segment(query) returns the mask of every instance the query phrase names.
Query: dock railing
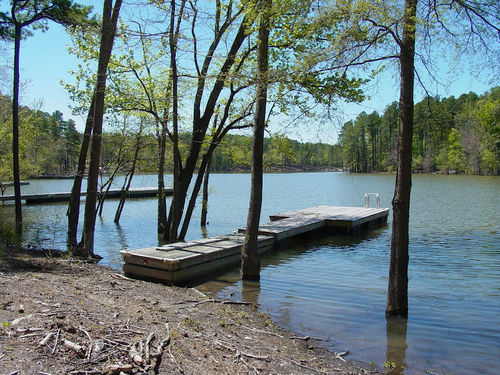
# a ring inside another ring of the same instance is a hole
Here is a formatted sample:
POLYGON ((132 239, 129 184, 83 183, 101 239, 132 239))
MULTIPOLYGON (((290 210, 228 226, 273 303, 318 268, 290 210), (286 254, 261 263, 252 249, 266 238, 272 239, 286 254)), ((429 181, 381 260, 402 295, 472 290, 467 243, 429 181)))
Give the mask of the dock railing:
POLYGON ((371 196, 375 196, 376 200, 376 208, 380 208, 380 194, 378 193, 366 193, 364 196, 365 201, 364 202, 364 206, 365 208, 369 208, 370 206, 370 198, 371 196))

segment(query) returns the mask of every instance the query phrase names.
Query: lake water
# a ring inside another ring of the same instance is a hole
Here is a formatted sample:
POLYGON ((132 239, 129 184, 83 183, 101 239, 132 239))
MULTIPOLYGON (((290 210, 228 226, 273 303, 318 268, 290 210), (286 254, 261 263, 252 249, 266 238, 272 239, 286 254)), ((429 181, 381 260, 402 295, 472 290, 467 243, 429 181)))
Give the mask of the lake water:
MULTIPOLYGON (((235 269, 198 288, 215 291, 222 297, 254 301, 279 324, 300 334, 321 337, 330 349, 336 352, 350 350, 349 358, 375 363, 380 368, 385 361, 396 364, 393 374, 401 373, 400 367, 406 367, 405 374, 437 373, 442 374, 500 374, 500 177, 442 176, 414 176, 411 212, 409 288, 409 320, 386 320, 384 316, 390 246, 391 216, 387 226, 353 237, 335 235, 316 238, 300 239, 262 257, 261 284, 242 284, 235 269)), ((265 174, 262 221, 266 221, 269 214, 320 205, 362 206, 364 192, 379 192, 382 197, 381 206, 390 207, 394 186, 394 175, 359 175, 336 173, 265 174)), ((152 199, 139 199, 126 202, 120 227, 112 223, 117 201, 106 201, 103 217, 97 219, 96 238, 96 252, 105 258, 101 263, 121 268, 120 249, 157 246, 156 221, 156 201, 152 199)), ((226 234, 246 224, 250 178, 248 174, 219 174, 211 176, 208 236, 226 234)), ((26 240, 49 247, 64 248, 66 228, 66 203, 40 206, 23 206, 26 240)), ((69 191, 72 182, 68 180, 36 180, 23 187, 23 192, 69 191)), ((200 238, 204 235, 198 225, 200 211, 196 211, 188 239, 200 238)), ((155 176, 136 176, 135 186, 156 186, 155 176)), ((13 221, 13 206, 0 207, 0 216, 3 222, 13 221)))

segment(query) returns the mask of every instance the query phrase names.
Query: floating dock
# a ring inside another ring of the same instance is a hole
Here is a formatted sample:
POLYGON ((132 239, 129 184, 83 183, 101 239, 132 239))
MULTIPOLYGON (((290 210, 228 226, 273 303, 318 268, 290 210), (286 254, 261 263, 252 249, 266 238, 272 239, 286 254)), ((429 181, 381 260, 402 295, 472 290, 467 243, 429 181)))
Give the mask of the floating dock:
MULTIPOLYGON (((243 244, 245 229, 241 228, 237 233, 186 242, 180 242, 158 247, 152 247, 135 250, 125 250, 121 251, 124 262, 123 269, 126 276, 143 279, 151 279, 170 284, 181 284, 204 277, 239 263, 241 248, 243 244)), ((333 206, 319 206, 317 207, 288 212, 270 216, 270 222, 259 226, 258 249, 259 253, 272 249, 276 243, 295 236, 318 230, 341 230, 349 232, 354 232, 368 225, 386 224, 389 212, 388 208, 341 207, 333 206)))
MULTIPOLYGON (((28 204, 38 204, 58 202, 68 202, 72 193, 68 192, 55 192, 53 193, 27 194, 22 194, 21 199, 25 201, 28 204)), ((135 198, 152 197, 157 195, 159 189, 152 187, 148 187, 144 188, 136 188, 130 189, 127 193, 127 198, 135 198)), ((122 193, 122 189, 110 189, 107 193, 107 198, 120 198, 122 193)), ((14 195, 5 195, 0 197, 0 202, 10 201, 15 200, 14 195)), ((172 189, 165 189, 165 194, 170 197, 173 193, 172 189)), ((81 192, 81 196, 86 196, 86 192, 81 192)))

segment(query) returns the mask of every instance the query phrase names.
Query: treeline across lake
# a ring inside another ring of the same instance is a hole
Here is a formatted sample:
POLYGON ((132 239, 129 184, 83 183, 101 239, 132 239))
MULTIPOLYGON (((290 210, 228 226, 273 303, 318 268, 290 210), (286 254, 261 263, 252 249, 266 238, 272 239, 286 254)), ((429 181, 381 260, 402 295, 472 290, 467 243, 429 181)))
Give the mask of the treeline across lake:
MULTIPOLYGON (((432 173, 438 171, 446 174, 451 172, 465 174, 499 175, 500 171, 500 87, 496 87, 481 96, 474 93, 464 94, 457 98, 452 96, 448 98, 427 97, 414 106, 413 165, 414 172, 432 173)), ((374 112, 370 114, 363 112, 355 120, 345 123, 339 136, 344 168, 352 172, 392 171, 396 167, 398 124, 398 103, 394 102, 381 114, 374 112)))
MULTIPOLYGON (((41 175, 71 175, 76 171, 81 142, 83 135, 76 130, 73 119, 65 120, 61 111, 56 111, 51 114, 22 105, 20 109, 20 161, 22 178, 41 175)), ((102 171, 111 171, 115 169, 127 170, 132 162, 137 144, 141 143, 136 167, 139 172, 156 172, 158 156, 153 124, 142 124, 141 136, 137 138, 140 120, 130 118, 119 119, 109 118, 108 123, 108 131, 103 134, 103 147, 101 155, 102 171)), ((275 134, 265 139, 265 149, 264 160, 267 170, 318 170, 340 168, 342 164, 340 146, 321 143, 302 143, 288 138, 281 134, 275 134)), ((252 136, 233 134, 227 134, 215 151, 211 163, 211 170, 218 172, 250 171, 252 136)), ((12 179, 12 104, 10 96, 0 95, 0 181, 8 181, 12 179)), ((188 152, 190 134, 186 133, 180 133, 180 152, 188 152)), ((171 148, 166 148, 167 171, 172 171, 171 159, 171 148)))
MULTIPOLYGON (((472 93, 462 95, 458 98, 441 98, 428 97, 415 105, 413 148, 413 172, 434 173, 432 172, 495 175, 500 174, 500 87, 495 87, 483 95, 472 93)), ((361 113, 355 120, 344 123, 337 144, 317 143, 303 143, 290 139, 282 134, 273 134, 265 139, 264 150, 264 161, 267 171, 295 171, 343 169, 352 172, 391 172, 395 169, 398 126, 398 105, 395 101, 382 113, 361 113)), ((21 107, 20 138, 21 174, 23 178, 38 175, 69 175, 75 173, 82 136, 76 129, 73 119, 65 120, 59 110, 51 114, 26 107, 21 107)), ((137 164, 137 171, 155 173, 157 166, 157 148, 153 125, 142 123, 137 119, 109 118, 108 131, 103 134, 103 147, 101 161, 103 171, 127 170, 134 157, 135 150, 139 149, 137 164)), ((252 138, 248 135, 227 134, 213 153, 210 169, 215 172, 250 171, 252 138)), ((0 181, 10 181, 12 174, 11 149, 11 98, 0 94, 0 181)), ((180 133, 180 151, 187 153, 190 134, 180 133)), ((171 148, 166 148, 167 171, 171 171, 171 148)))

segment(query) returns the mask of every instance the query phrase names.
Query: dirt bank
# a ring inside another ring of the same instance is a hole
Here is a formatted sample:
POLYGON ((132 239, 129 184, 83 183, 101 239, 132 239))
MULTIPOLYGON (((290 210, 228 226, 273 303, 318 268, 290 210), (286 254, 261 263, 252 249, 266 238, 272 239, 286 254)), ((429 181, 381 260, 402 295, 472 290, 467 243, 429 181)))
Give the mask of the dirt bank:
POLYGON ((376 374, 373 369, 358 363, 344 362, 344 353, 332 353, 325 350, 316 339, 299 337, 276 326, 267 315, 260 313, 255 306, 214 299, 199 292, 195 289, 174 287, 127 279, 112 269, 47 252, 15 251, 6 248, 0 255, 0 374, 53 374, 314 374, 376 374))

